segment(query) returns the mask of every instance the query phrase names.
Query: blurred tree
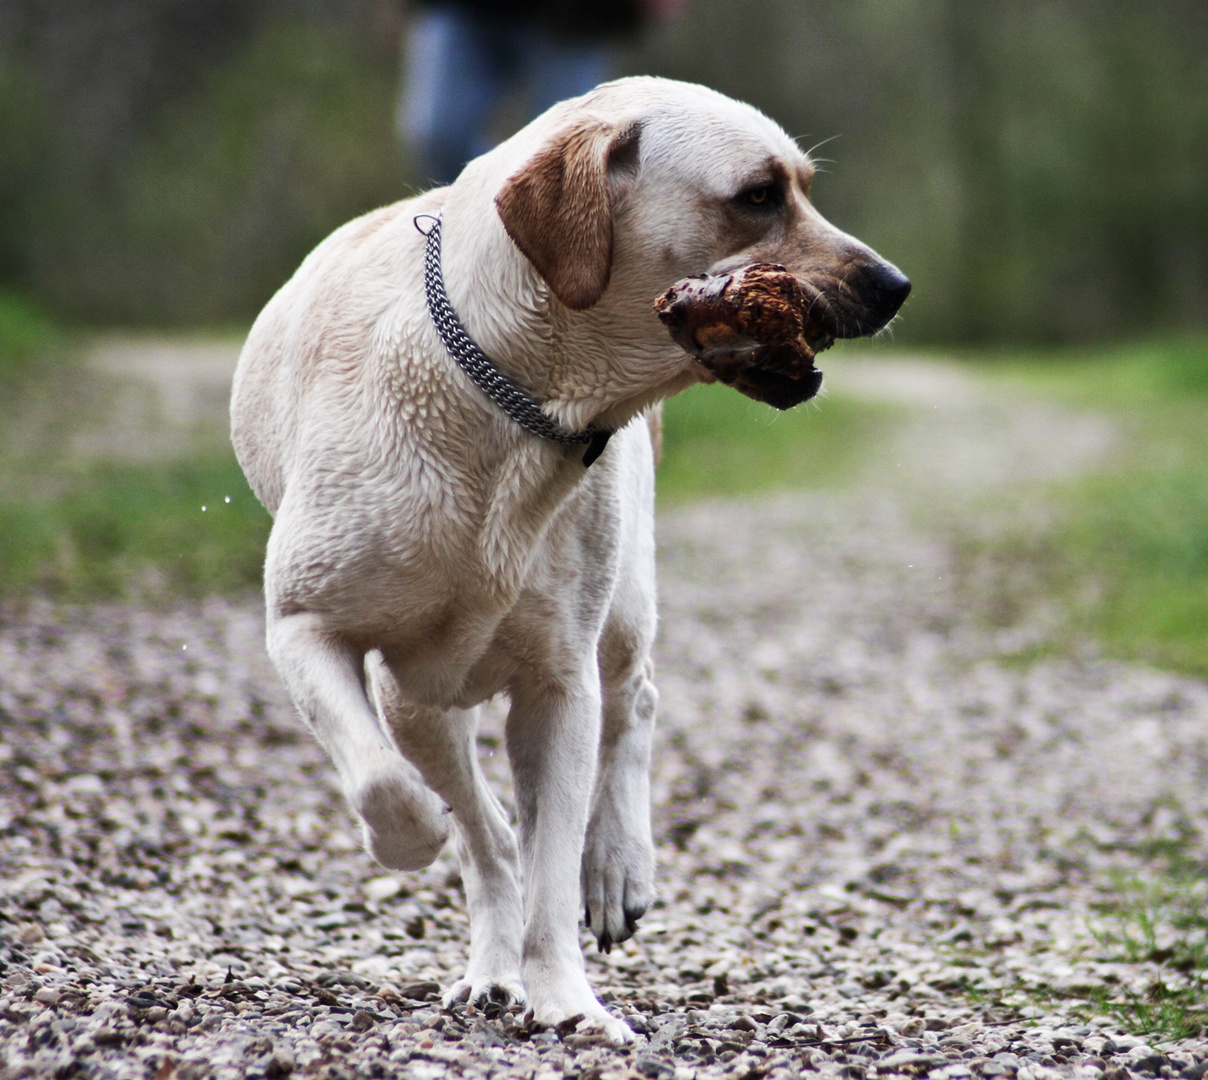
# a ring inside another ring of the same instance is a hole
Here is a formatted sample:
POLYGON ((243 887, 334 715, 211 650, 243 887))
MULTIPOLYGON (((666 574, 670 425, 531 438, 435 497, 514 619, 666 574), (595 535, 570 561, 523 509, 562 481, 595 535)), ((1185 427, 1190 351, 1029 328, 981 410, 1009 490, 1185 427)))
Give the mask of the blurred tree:
MULTIPOLYGON (((952 0, 692 0, 680 18, 653 33, 632 67, 704 82, 762 107, 831 163, 815 188, 822 211, 902 265, 917 285, 897 332, 914 340, 1069 340, 1208 326, 1208 5, 1201 0, 1021 0, 1004 6, 952 0)), ((175 322, 248 318, 288 274, 308 248, 346 217, 403 194, 408 173, 390 134, 402 9, 390 0, 3 0, 0 23, 0 286, 31 291, 62 314, 91 319, 175 322)))
POLYGON ((1208 33, 1208 6, 1197 0, 1023 0, 1007 5, 976 4, 965 0, 748 0, 693 0, 692 17, 654 42, 639 62, 750 99, 834 161, 815 189, 822 210, 900 263, 917 285, 898 332, 928 340, 1068 340, 1208 325, 1208 33))
POLYGON ((0 273, 9 285, 31 289, 66 316, 100 321, 185 322, 249 318, 315 243, 340 221, 402 194, 401 170, 390 138, 399 14, 386 0, 105 0, 5 0, 0 23, 0 142, 17 130, 22 153, 0 169, 0 273), (33 135, 22 131, 22 121, 35 103, 43 118, 33 135))

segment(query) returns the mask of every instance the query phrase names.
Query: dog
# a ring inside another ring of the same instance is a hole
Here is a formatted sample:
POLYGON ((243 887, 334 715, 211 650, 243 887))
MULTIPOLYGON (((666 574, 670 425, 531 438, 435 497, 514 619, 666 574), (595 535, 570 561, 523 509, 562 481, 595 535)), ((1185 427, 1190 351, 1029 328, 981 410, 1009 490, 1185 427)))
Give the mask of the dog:
MULTIPOLYGON (((650 656, 655 629, 654 447, 659 402, 711 376, 660 324, 651 302, 679 278, 776 263, 810 286, 827 339, 876 333, 894 317, 911 285, 897 269, 823 219, 809 200, 812 164, 784 132, 760 112, 701 86, 640 76, 612 82, 554 107, 466 168, 453 184, 365 215, 323 241, 258 316, 240 356, 231 402, 233 445, 252 488, 274 518, 265 564, 268 651, 299 713, 331 759, 374 859, 403 871, 428 866, 452 834, 459 856, 472 929, 467 970, 443 1001, 526 1003, 536 1024, 556 1026, 581 1015, 619 1044, 633 1033, 598 1002, 588 984, 578 937, 580 910, 603 950, 630 937, 654 897, 649 768, 657 699, 650 656), (518 824, 515 834, 475 761, 477 707, 498 693, 507 695, 506 747, 514 779, 518 824), (453 323, 554 434, 536 434, 479 387, 434 314, 445 301, 453 323)), ((819 378, 797 380, 789 405, 816 393, 819 378)))

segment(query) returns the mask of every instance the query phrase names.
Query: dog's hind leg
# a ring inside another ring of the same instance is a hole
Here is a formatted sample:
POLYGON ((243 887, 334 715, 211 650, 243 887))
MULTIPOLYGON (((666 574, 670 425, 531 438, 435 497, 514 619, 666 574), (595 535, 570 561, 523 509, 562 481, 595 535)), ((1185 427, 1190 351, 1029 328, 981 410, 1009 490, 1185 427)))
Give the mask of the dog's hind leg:
POLYGON ((443 996, 446 1008, 466 999, 480 1005, 488 1000, 520 1004, 526 999, 521 980, 521 942, 523 910, 517 842, 504 810, 487 785, 478 763, 476 741, 478 710, 441 709, 416 706, 403 700, 387 664, 376 651, 367 659, 367 670, 375 699, 389 725, 396 744, 420 772, 426 785, 439 794, 451 808, 471 925, 470 955, 465 977, 457 981, 443 996))
POLYGON ((640 428, 631 440, 642 453, 634 455, 635 465, 625 484, 634 493, 630 516, 626 518, 619 573, 597 651, 603 697, 603 715, 598 766, 582 862, 581 883, 586 922, 604 952, 633 934, 638 920, 653 901, 654 849, 652 838, 649 777, 657 698, 649 656, 656 630, 655 550, 653 536, 653 462, 649 455, 649 441, 639 441, 640 428))
POLYGON ((451 831, 444 801, 425 784, 419 772, 396 750, 365 693, 363 654, 324 629, 321 617, 308 612, 275 617, 270 610, 267 647, 296 707, 334 763, 349 805, 362 819, 367 850, 386 867, 411 870, 427 867, 436 857, 451 831))

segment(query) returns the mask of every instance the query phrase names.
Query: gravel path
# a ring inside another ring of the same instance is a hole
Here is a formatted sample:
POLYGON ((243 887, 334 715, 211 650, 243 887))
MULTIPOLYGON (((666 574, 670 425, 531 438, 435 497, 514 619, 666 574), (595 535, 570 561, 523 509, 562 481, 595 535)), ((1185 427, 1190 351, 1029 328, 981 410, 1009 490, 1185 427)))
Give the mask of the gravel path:
MULTIPOLYGON (((468 929, 456 861, 447 853, 423 874, 387 876, 362 852, 330 767, 291 714, 265 656, 257 601, 218 601, 172 611, 32 604, 0 611, 0 1047, 4 1077, 508 1077, 673 1078, 826 1076, 1118 1080, 1134 1075, 1202 1077, 1208 1041, 1130 1037, 1110 1016, 1085 1015, 1089 994, 1145 993, 1158 975, 1173 987, 1183 976, 1152 961, 1124 963, 1093 933, 1123 874, 1145 874, 1163 841, 1196 835, 1208 819, 1208 686, 1170 675, 1086 657, 1005 666, 998 658, 1043 632, 1043 611, 1000 631, 980 621, 939 520, 989 485, 1085 466, 1112 441, 1103 421, 998 402, 952 369, 918 364, 895 391, 884 366, 852 364, 845 392, 890 395, 911 413, 869 479, 852 490, 691 507, 661 519, 660 722, 654 788, 660 899, 635 940, 586 961, 597 992, 642 1034, 632 1050, 603 1048, 586 1032, 529 1031, 520 1015, 440 1011, 436 990, 462 973, 468 929), (940 409, 930 392, 949 379, 940 409)), ((507 793, 498 709, 488 712, 479 743, 489 772, 507 793)))

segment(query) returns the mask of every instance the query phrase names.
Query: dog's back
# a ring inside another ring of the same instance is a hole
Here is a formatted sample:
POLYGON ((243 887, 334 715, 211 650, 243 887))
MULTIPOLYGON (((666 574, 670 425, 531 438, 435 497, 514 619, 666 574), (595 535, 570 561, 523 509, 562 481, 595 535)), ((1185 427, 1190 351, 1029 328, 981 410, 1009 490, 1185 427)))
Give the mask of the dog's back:
POLYGON ((346 224, 321 243, 270 301, 255 322, 243 347, 235 375, 231 403, 231 433, 236 455, 254 492, 271 514, 276 514, 300 446, 312 437, 307 424, 318 417, 328 430, 381 403, 358 400, 356 394, 368 392, 372 400, 389 393, 388 361, 403 349, 406 332, 423 333, 420 279, 408 262, 423 246, 411 220, 421 209, 430 212, 436 200, 429 195, 379 209, 346 224))

